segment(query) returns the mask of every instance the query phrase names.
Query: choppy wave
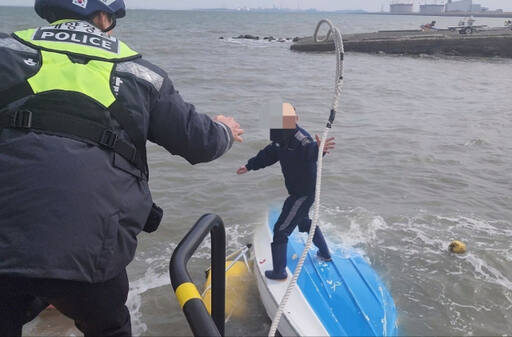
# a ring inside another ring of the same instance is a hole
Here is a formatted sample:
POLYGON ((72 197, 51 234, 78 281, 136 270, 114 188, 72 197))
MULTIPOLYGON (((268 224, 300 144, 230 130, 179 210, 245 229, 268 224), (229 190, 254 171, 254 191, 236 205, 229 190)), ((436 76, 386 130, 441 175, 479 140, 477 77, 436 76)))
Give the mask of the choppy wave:
MULTIPOLYGON (((512 129, 510 84, 512 60, 433 56, 410 57, 348 53, 345 59, 345 86, 338 116, 331 134, 336 137, 337 147, 326 159, 320 223, 332 248, 353 247, 371 263, 391 291, 398 309, 402 335, 506 335, 512 331, 510 312, 512 308, 512 214, 510 210, 512 185, 512 129), (447 247, 452 238, 467 242, 468 254, 458 256, 448 253, 447 247)), ((164 222, 156 235, 140 235, 136 258, 128 268, 131 285, 128 305, 133 317, 134 333, 140 335, 189 335, 190 331, 171 290, 167 267, 172 251, 191 226, 204 213, 220 214, 226 223, 229 249, 234 249, 250 241, 254 225, 265 221, 266 208, 284 200, 287 194, 278 166, 236 177, 235 170, 268 143, 268 131, 260 129, 258 111, 270 97, 279 97, 296 105, 301 125, 314 134, 323 129, 333 95, 334 57, 331 53, 290 53, 287 43, 218 38, 250 34, 262 36, 310 36, 316 24, 325 14, 283 14, 277 15, 242 13, 151 12, 153 19, 147 22, 148 11, 133 11, 118 26, 120 37, 168 72, 176 87, 187 101, 193 102, 200 113, 234 115, 246 131, 245 144, 235 146, 226 156, 212 163, 193 166, 152 144, 149 148, 153 197, 165 210, 164 222)), ((328 14, 344 33, 394 29, 414 29, 424 22, 423 17, 328 14)), ((53 313, 46 313, 25 328, 29 335, 78 334, 70 322, 53 313)), ((268 321, 254 288, 251 299, 252 318, 238 326, 230 321, 233 335, 265 335, 268 321)), ((41 23, 29 9, 7 9, 0 11, 0 31, 9 32, 41 23)), ((191 274, 200 287, 209 262, 209 243, 204 242, 190 261, 191 274)), ((451 25, 460 18, 438 18, 439 27, 451 25)), ((480 24, 503 25, 501 19, 479 19, 480 24)))

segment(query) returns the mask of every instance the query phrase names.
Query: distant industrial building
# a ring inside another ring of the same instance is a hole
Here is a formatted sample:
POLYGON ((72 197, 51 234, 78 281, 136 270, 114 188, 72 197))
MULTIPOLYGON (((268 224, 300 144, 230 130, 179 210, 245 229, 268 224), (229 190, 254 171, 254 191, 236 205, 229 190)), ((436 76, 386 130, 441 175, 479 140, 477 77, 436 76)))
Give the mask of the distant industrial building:
POLYGON ((445 5, 443 4, 423 4, 425 5, 420 5, 420 12, 421 14, 432 15, 440 15, 444 13, 445 11, 445 5))
MULTIPOLYGON (((476 13, 488 12, 488 8, 484 7, 479 4, 474 4, 472 0, 421 0, 422 4, 419 5, 419 13, 425 15, 442 15, 445 13, 454 13, 454 12, 467 14, 476 13)), ((413 0, 392 0, 390 7, 390 14, 409 14, 414 13, 414 4, 413 0)))
POLYGON ((473 0, 462 0, 456 1, 448 0, 448 2, 446 5, 446 12, 458 12, 475 13, 479 13, 487 10, 488 9, 479 4, 473 4, 473 0))
POLYGON ((392 3, 390 6, 390 12, 396 14, 402 14, 413 13, 413 11, 414 5, 411 3, 392 3))
POLYGON ((481 7, 483 6, 479 4, 473 4, 471 10, 471 12, 476 13, 482 12, 487 9, 484 9, 484 7, 481 7))

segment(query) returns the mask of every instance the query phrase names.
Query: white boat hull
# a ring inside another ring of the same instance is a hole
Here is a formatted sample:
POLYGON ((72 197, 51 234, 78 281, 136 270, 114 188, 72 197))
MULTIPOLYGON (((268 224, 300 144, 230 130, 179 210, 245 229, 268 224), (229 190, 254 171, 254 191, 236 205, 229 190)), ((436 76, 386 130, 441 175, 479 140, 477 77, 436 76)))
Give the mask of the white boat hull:
MULTIPOLYGON (((368 262, 352 249, 339 248, 332 252, 332 262, 324 262, 316 256, 316 248, 312 248, 307 254, 303 269, 291 294, 277 330, 284 336, 396 336, 398 332, 396 307, 389 291, 368 262)), ((294 231, 289 238, 287 249, 287 267, 288 279, 283 281, 266 279, 265 271, 272 269, 271 243, 272 239, 272 229, 280 213, 279 209, 271 209, 266 223, 256 228, 253 241, 254 253, 254 269, 261 299, 269 317, 273 319, 287 288, 305 245, 305 235, 294 231)))
MULTIPOLYGON (((272 320, 285 293, 293 272, 287 268, 288 275, 288 279, 284 281, 269 280, 264 276, 265 270, 272 270, 272 259, 270 245, 272 241, 272 234, 268 226, 264 225, 257 228, 254 235, 254 243, 253 243, 255 259, 254 270, 257 280, 258 288, 262 302, 270 319, 272 320)), ((291 295, 280 322, 278 330, 282 336, 327 336, 329 335, 310 306, 299 288, 295 288, 294 292, 291 295)))

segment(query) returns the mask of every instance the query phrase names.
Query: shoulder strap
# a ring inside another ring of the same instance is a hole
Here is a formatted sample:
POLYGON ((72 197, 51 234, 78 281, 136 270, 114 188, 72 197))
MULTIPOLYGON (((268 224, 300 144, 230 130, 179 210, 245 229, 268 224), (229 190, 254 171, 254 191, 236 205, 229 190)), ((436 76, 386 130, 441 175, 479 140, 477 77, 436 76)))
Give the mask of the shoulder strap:
POLYGON ((140 161, 138 165, 144 166, 144 170, 142 170, 148 177, 149 173, 149 169, 147 165, 146 141, 144 140, 146 139, 144 135, 140 129, 136 124, 135 120, 130 116, 122 104, 117 100, 108 108, 112 116, 120 125, 122 129, 126 131, 138 152, 138 156, 137 160, 140 161))
POLYGON ((25 97, 33 95, 34 93, 31 87, 27 81, 23 81, 23 82, 8 88, 0 92, 0 109, 6 107, 7 105, 25 97))
POLYGON ((135 146, 119 137, 114 130, 99 123, 73 115, 50 111, 42 111, 21 110, 19 111, 9 112, 5 111, 0 114, 0 129, 5 128, 11 128, 26 131, 40 132, 54 134, 87 141, 114 152, 120 155, 140 170, 141 174, 141 178, 147 174, 147 166, 138 152, 135 146))

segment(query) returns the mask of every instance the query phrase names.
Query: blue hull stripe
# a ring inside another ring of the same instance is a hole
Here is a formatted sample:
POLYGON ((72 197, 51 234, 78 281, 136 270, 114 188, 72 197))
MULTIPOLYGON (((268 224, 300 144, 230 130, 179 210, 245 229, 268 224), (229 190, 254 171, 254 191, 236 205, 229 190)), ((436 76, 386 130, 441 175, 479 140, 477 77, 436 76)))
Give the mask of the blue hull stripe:
MULTIPOLYGON (((316 257, 316 248, 312 248, 308 254, 301 274, 298 279, 297 284, 311 307, 328 332, 330 336, 397 336, 397 315, 394 302, 388 290, 370 265, 358 254, 351 250, 345 250, 333 252, 333 262, 324 262, 316 257)), ((293 273, 304 248, 305 236, 295 230, 289 238, 287 254, 287 266, 293 273)), ((269 224, 271 231, 280 214, 280 209, 272 209, 269 213, 269 224)))

